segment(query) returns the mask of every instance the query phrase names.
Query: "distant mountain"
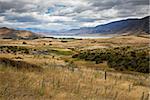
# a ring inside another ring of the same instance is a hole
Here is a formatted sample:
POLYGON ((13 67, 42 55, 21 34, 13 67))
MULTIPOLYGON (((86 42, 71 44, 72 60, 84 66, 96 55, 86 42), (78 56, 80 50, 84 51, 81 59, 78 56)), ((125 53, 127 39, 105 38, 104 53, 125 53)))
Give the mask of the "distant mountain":
POLYGON ((17 30, 25 30, 37 33, 57 33, 57 31, 48 29, 44 29, 36 28, 17 28, 17 30))
POLYGON ((74 29, 64 32, 67 33, 73 33, 77 35, 84 34, 99 34, 97 33, 102 34, 130 34, 134 35, 143 34, 149 34, 149 20, 150 16, 146 16, 148 17, 145 17, 141 19, 129 19, 117 21, 106 24, 95 26, 97 27, 87 27, 78 29, 74 29))
POLYGON ((2 27, 1 29, 0 27, 0 38, 4 38, 13 39, 32 39, 40 37, 40 35, 34 33, 29 31, 23 30, 19 30, 11 29, 6 27, 2 27))

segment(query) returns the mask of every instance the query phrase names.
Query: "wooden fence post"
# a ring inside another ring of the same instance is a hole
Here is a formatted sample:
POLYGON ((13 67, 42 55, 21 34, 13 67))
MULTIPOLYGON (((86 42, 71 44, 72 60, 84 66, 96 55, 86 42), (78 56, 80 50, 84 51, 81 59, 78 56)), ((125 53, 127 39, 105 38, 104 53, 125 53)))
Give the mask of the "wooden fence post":
POLYGON ((107 78, 107 74, 105 70, 105 81, 107 78))
POLYGON ((149 93, 148 93, 145 99, 146 100, 150 100, 149 95, 149 93))
POLYGON ((144 93, 143 91, 141 98, 141 100, 144 100, 144 93))
POLYGON ((129 93, 131 90, 131 85, 129 83, 129 93))

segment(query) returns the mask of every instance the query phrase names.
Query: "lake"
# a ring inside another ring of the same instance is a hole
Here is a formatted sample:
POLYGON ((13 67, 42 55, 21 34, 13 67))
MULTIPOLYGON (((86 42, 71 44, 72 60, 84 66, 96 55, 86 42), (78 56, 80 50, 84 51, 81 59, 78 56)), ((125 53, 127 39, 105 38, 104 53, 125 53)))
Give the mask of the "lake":
POLYGON ((48 35, 48 37, 59 38, 68 38, 81 39, 92 39, 105 38, 112 38, 112 36, 70 36, 56 35, 48 35))

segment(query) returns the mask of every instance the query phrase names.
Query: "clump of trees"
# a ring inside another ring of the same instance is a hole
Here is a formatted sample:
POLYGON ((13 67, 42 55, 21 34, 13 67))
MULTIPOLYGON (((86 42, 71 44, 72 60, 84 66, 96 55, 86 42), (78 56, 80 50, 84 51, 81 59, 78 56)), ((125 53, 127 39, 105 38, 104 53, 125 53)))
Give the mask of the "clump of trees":
POLYGON ((121 47, 106 49, 89 50, 83 51, 78 54, 76 54, 71 57, 76 58, 84 59, 90 61, 95 61, 98 65, 98 63, 102 63, 103 61, 107 61, 108 65, 110 68, 114 68, 114 69, 122 71, 126 70, 140 72, 145 73, 149 73, 149 51, 145 49, 132 48, 132 47, 127 46, 125 47, 121 47))

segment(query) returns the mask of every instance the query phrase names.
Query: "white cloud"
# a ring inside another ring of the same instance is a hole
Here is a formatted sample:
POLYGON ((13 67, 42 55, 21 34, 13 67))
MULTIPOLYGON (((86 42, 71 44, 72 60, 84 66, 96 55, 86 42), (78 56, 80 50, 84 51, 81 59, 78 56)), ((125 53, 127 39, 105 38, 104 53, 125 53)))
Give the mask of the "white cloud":
POLYGON ((5 20, 4 16, 0 16, 0 23, 1 23, 5 20))

